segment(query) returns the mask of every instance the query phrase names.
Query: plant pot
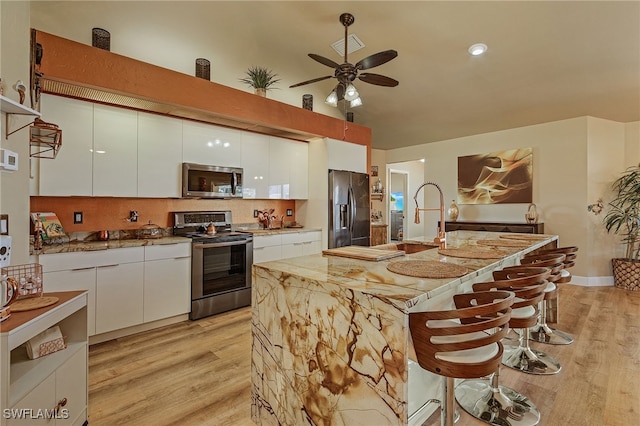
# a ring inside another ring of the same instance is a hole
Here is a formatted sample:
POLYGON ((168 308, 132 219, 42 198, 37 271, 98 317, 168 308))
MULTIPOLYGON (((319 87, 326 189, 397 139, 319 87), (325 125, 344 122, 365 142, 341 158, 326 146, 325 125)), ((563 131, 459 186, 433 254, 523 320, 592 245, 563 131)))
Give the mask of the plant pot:
POLYGON ((255 90, 255 94, 262 97, 266 97, 266 89, 264 88, 256 88, 255 90))
POLYGON ((634 261, 626 259, 617 258, 612 260, 614 282, 615 286, 626 290, 635 291, 640 291, 640 261, 634 261))

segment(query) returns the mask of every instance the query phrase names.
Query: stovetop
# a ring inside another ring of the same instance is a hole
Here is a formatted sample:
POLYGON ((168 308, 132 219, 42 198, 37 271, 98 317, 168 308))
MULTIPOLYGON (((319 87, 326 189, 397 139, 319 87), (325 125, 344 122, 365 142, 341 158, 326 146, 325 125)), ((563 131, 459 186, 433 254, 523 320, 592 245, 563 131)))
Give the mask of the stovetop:
POLYGON ((212 235, 204 233, 193 233, 185 235, 190 238, 192 238, 193 242, 207 242, 211 243, 216 242, 229 242, 247 240, 252 240, 253 238, 252 234, 230 231, 225 232, 218 232, 212 235))
POLYGON ((195 242, 227 242, 247 240, 252 240, 253 236, 248 233, 236 232, 231 230, 231 211, 201 211, 199 212, 174 212, 174 235, 191 238, 195 242), (208 234, 207 229, 209 225, 214 225, 216 232, 213 234, 208 234))

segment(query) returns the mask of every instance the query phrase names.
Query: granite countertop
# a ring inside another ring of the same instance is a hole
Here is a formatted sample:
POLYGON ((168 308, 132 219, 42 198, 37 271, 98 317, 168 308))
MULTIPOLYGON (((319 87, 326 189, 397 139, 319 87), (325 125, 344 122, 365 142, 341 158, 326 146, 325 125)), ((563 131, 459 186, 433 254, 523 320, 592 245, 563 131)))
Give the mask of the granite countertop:
MULTIPOLYGON (((458 288, 462 283, 474 280, 479 276, 492 270, 513 264, 524 254, 541 247, 558 239, 556 235, 544 235, 545 239, 524 241, 528 247, 489 247, 478 244, 478 240, 496 240, 505 233, 472 231, 447 232, 448 248, 500 250, 500 258, 486 259, 465 258, 441 255, 438 248, 430 249, 415 253, 376 262, 328 255, 319 254, 254 264, 254 268, 281 273, 285 273, 320 282, 327 282, 376 297, 388 299, 399 308, 405 310, 427 299, 435 297, 451 288, 458 288), (391 272, 386 268, 388 263, 403 260, 427 260, 445 262, 465 266, 470 271, 462 277, 437 279, 425 278, 418 278, 391 272)), ((413 240, 414 244, 422 242, 413 240)))
POLYGON ((76 252, 103 250, 120 248, 135 247, 154 245, 162 245, 182 243, 187 243, 191 242, 191 238, 172 236, 164 236, 166 237, 155 239, 117 239, 105 241, 79 241, 75 240, 56 244, 45 244, 41 250, 33 250, 32 245, 30 248, 30 254, 36 254, 41 255, 46 254, 76 252))
POLYGON ((308 232, 317 231, 321 231, 321 228, 307 228, 287 227, 289 228, 271 229, 243 229, 237 228, 236 230, 239 232, 243 232, 250 233, 256 235, 274 235, 288 233, 308 232))

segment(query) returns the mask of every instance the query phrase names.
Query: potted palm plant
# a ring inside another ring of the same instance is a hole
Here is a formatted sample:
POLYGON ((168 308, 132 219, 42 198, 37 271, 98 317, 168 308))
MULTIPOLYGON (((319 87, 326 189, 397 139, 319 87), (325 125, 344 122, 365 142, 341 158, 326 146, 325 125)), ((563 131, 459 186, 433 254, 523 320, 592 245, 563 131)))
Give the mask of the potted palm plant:
POLYGON ((255 93, 261 96, 266 96, 266 91, 273 85, 281 80, 277 78, 277 74, 265 67, 253 66, 246 71, 246 77, 239 80, 242 81, 255 89, 255 93))
POLYGON ((610 209, 604 218, 604 222, 607 232, 621 235, 625 248, 625 257, 612 259, 614 282, 616 286, 629 290, 640 290, 640 165, 627 168, 623 174, 613 182, 612 187, 614 198, 609 203, 610 209))

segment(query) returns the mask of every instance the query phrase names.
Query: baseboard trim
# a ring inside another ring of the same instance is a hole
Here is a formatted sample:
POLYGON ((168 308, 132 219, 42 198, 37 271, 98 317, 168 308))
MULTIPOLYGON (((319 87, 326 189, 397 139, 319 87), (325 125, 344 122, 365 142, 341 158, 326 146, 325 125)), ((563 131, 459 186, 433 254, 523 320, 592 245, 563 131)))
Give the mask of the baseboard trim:
POLYGON ((605 286, 614 286, 613 276, 589 277, 575 276, 575 274, 569 284, 571 284, 588 287, 605 286))

